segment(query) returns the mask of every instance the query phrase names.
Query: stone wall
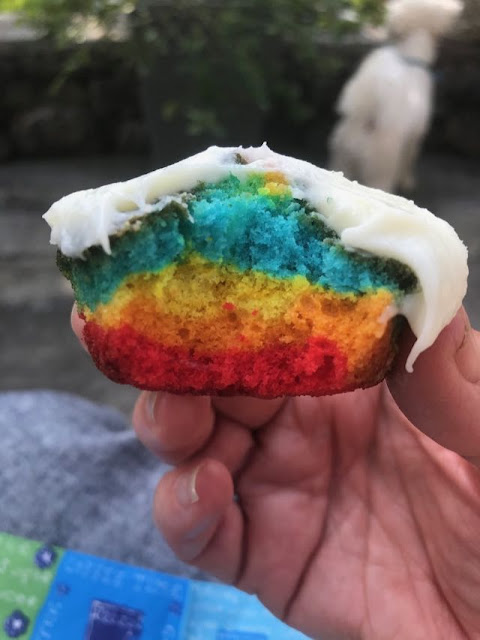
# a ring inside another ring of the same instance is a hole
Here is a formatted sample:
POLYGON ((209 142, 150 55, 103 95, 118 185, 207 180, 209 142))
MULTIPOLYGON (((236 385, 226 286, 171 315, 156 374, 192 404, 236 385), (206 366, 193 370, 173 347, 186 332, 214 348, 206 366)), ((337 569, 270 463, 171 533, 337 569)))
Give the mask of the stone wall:
MULTIPOLYGON (((119 54, 98 44, 75 53, 79 55, 89 54, 88 63, 68 77, 60 87, 53 91, 53 85, 67 59, 55 52, 44 42, 0 43, 0 86, 3 90, 0 106, 0 160, 25 157, 44 157, 69 154, 87 154, 123 152, 146 152, 149 148, 148 140, 152 137, 146 133, 139 82, 135 71, 126 67, 119 54)), ((437 69, 437 99, 435 121, 427 143, 432 149, 480 156, 480 45, 472 41, 452 41, 445 44, 437 69)), ((274 111, 266 115, 259 134, 260 142, 266 138, 275 147, 285 151, 290 150, 324 147, 325 139, 334 122, 333 105, 343 83, 368 49, 364 46, 353 45, 345 47, 330 47, 318 53, 324 57, 326 70, 313 89, 309 86, 306 99, 310 101, 314 115, 300 126, 285 113, 274 111), (327 64, 327 59, 336 59, 336 65, 327 64)))

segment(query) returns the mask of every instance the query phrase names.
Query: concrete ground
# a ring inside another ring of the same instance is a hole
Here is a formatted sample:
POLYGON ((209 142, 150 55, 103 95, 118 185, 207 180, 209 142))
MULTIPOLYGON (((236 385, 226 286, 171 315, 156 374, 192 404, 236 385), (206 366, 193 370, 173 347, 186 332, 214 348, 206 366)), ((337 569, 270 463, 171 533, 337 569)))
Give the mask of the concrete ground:
MULTIPOLYGON (((41 215, 53 201, 69 192, 135 176, 148 169, 147 159, 138 157, 116 158, 93 158, 22 162, 0 166, 0 390, 43 388, 65 390, 114 406, 125 412, 130 412, 137 392, 130 388, 113 384, 98 372, 71 334, 69 320, 72 298, 70 288, 55 267, 55 249, 48 244, 49 230, 41 215)), ((480 325, 480 173, 478 166, 458 158, 433 156, 424 159, 419 170, 419 186, 415 200, 452 224, 469 248, 471 277, 466 303, 475 327, 480 325)))

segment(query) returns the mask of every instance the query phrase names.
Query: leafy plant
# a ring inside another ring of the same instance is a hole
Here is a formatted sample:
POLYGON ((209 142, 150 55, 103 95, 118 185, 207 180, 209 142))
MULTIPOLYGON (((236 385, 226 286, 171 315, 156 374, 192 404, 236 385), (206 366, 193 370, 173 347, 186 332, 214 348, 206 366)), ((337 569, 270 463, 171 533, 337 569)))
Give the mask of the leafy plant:
POLYGON ((24 5, 27 0, 0 0, 0 12, 15 12, 23 9, 24 5))
MULTIPOLYGON (((319 58, 319 38, 324 37, 335 38, 357 31, 365 22, 376 23, 382 20, 384 0, 23 0, 22 15, 41 30, 61 48, 82 40, 88 26, 96 28, 105 41, 118 40, 119 26, 127 16, 131 29, 129 37, 122 39, 121 47, 125 61, 134 64, 140 71, 149 69, 161 58, 175 61, 175 71, 194 99, 194 103, 184 95, 165 100, 162 111, 164 119, 184 117, 192 134, 204 132, 221 135, 223 128, 221 114, 231 108, 232 102, 252 104, 264 112, 279 102, 297 119, 309 118, 310 113, 303 94, 301 74, 312 78, 321 73, 322 62, 319 58)), ((70 60, 68 71, 81 59, 70 60)))
POLYGON ((0 0, 0 9, 19 11, 21 16, 35 26, 49 37, 52 37, 59 46, 65 45, 77 40, 79 35, 79 27, 87 22, 96 23, 101 27, 106 37, 110 36, 112 27, 118 22, 119 17, 135 8, 136 0, 131 1, 123 0, 0 0))

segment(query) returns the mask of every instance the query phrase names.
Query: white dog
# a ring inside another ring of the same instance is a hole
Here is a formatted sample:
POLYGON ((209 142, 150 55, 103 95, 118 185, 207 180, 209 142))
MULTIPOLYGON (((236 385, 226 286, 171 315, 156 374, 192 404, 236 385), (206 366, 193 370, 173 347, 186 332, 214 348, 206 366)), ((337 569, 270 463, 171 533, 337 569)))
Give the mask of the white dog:
POLYGON ((364 184, 392 192, 399 189, 409 191, 415 187, 414 172, 415 163, 431 121, 433 97, 433 81, 430 67, 436 58, 438 41, 454 24, 463 9, 463 0, 390 0, 387 5, 387 25, 394 44, 379 48, 368 55, 352 78, 346 83, 336 108, 341 118, 330 139, 331 167, 364 184))

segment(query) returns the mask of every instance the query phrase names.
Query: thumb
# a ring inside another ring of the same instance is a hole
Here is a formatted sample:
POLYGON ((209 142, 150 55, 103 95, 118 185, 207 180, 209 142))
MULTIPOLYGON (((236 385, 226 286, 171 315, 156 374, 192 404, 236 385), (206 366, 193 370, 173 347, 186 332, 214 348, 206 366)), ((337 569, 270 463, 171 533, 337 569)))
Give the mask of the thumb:
POLYGON ((396 365, 387 380, 389 388, 399 407, 406 416, 415 426, 440 444, 466 457, 480 457, 480 334, 472 329, 466 311, 462 308, 451 323, 442 332, 432 347, 420 355, 414 366, 414 373, 406 373, 405 363, 414 340, 411 333, 404 338, 396 365))

